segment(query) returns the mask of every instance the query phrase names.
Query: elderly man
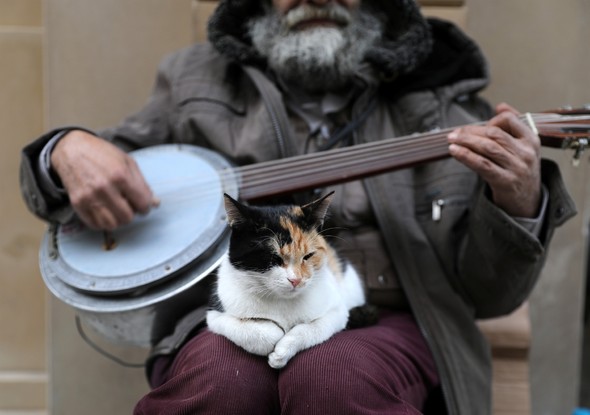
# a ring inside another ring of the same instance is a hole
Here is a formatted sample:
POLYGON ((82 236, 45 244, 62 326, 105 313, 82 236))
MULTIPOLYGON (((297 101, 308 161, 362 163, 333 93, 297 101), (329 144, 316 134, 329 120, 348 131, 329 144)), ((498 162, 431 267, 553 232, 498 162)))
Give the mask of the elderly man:
POLYGON ((496 117, 477 93, 487 85, 487 68, 479 49, 452 24, 436 20, 424 20, 414 0, 222 0, 209 23, 209 43, 192 46, 163 60, 153 94, 147 106, 115 128, 95 133, 79 127, 52 131, 25 148, 22 168, 23 194, 33 212, 48 221, 67 221, 72 211, 91 228, 109 230, 130 222, 136 214, 146 214, 158 202, 133 161, 124 151, 155 144, 173 142, 191 143, 212 149, 241 165, 421 132, 492 118, 487 123, 460 127, 448 135, 450 158, 337 186, 329 225, 341 254, 351 260, 365 279, 370 302, 381 308, 380 322, 373 326, 341 332, 324 343, 300 353, 281 371, 270 368, 263 357, 251 355, 194 321, 184 342, 169 342, 150 358, 148 372, 153 390, 137 404, 136 414, 416 414, 421 413, 490 414, 490 357, 487 345, 473 320, 506 314, 524 302, 538 278, 553 230, 575 212, 555 165, 539 157, 539 138, 518 117, 515 110, 506 104, 498 105, 496 117))

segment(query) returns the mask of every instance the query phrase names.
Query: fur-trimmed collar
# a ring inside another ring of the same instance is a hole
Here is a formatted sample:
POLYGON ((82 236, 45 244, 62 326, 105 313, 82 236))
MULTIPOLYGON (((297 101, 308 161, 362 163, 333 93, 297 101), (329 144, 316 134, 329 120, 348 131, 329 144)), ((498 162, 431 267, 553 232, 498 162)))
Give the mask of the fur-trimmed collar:
MULTIPOLYGON (((393 79, 410 72, 423 62, 430 53, 432 46, 430 27, 421 14, 418 6, 414 0, 364 0, 361 7, 376 11, 378 16, 383 19, 386 32, 381 43, 368 52, 366 59, 384 79, 393 79)), ((252 17, 264 14, 262 0, 221 0, 209 22, 208 29, 208 36, 210 41, 219 52, 235 61, 264 68, 266 64, 265 60, 254 50, 248 32, 248 22, 252 17)))

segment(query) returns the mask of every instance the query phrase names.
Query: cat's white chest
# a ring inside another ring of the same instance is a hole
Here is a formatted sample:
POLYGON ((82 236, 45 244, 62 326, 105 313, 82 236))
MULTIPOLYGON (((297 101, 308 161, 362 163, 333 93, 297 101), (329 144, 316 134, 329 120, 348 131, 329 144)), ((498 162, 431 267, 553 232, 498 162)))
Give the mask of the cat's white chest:
MULTIPOLYGON (((225 259, 219 271, 217 292, 224 311, 238 318, 245 318, 266 319, 274 321, 283 328, 287 330, 298 324, 311 321, 323 315, 342 301, 334 277, 326 267, 320 270, 309 285, 301 288, 290 287, 287 278, 287 274, 283 277, 286 281, 278 282, 261 281, 262 276, 249 274, 232 267, 225 259), (272 287, 277 291, 271 292, 267 284, 282 284, 282 287, 272 287), (285 294, 278 294, 284 290, 285 294)), ((267 276, 267 278, 280 280, 281 276, 267 276)))
POLYGON ((363 291, 355 271, 351 267, 343 276, 335 277, 327 266, 321 267, 313 276, 313 282, 307 283, 300 290, 299 284, 292 284, 291 290, 279 279, 286 278, 288 283, 289 273, 276 272, 272 275, 248 272, 235 269, 226 258, 222 263, 218 275, 218 287, 217 292, 223 311, 210 310, 207 315, 207 322, 211 331, 224 336, 251 353, 259 355, 267 355, 269 364, 272 368, 283 368, 296 353, 325 341, 334 334, 344 329, 348 319, 348 309, 364 303, 363 291))

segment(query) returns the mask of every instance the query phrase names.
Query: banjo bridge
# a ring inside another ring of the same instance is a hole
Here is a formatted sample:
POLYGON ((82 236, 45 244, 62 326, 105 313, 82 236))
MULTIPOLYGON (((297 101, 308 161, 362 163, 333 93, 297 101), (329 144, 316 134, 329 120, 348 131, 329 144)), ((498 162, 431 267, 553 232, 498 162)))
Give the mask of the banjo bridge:
POLYGON ((117 244, 115 239, 114 238, 112 233, 108 231, 104 231, 103 234, 103 249, 106 251, 110 251, 116 248, 117 244))

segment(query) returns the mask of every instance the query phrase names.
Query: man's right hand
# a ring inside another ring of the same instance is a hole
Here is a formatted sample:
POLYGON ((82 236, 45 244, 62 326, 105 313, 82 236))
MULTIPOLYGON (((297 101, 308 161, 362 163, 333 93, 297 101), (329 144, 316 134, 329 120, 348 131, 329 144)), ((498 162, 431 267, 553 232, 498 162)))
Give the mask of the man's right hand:
POLYGON ((101 230, 112 230, 131 221, 136 213, 147 214, 152 207, 157 205, 157 201, 133 158, 112 144, 89 133, 79 130, 73 130, 65 135, 57 144, 51 155, 51 165, 60 178, 69 197, 71 205, 80 219, 91 228, 101 230))

